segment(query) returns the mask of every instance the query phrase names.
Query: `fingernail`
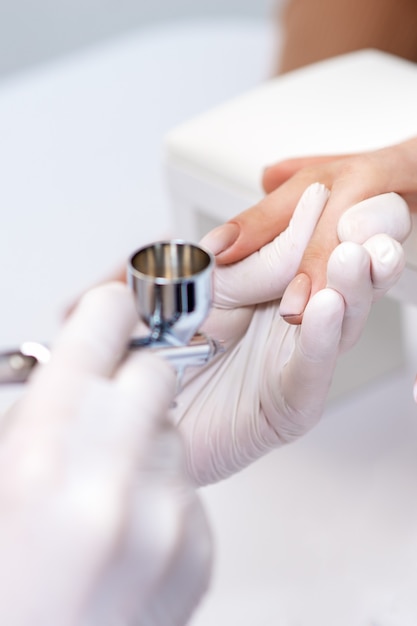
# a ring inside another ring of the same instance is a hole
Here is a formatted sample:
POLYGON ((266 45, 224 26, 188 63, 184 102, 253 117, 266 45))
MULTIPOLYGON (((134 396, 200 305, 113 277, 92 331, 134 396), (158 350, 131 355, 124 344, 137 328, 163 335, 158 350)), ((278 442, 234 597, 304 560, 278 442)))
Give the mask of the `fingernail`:
POLYGON ((305 274, 299 274, 293 279, 287 287, 281 300, 280 307, 280 315, 285 318, 294 316, 298 316, 303 313, 311 292, 311 279, 305 274))
POLYGON ((226 223, 214 229, 204 236, 200 243, 204 247, 211 251, 215 256, 226 250, 238 239, 240 232, 240 226, 235 223, 226 223))

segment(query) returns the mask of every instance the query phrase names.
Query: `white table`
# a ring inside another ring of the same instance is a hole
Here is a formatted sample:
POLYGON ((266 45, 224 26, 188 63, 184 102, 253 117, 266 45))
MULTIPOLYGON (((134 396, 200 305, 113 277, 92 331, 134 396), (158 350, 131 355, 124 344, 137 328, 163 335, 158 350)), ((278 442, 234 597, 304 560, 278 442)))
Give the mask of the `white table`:
MULTIPOLYGON (((270 32, 264 23, 222 21, 185 23, 158 28, 65 59, 0 83, 0 209, 4 224, 0 230, 1 304, 0 346, 9 347, 27 338, 49 340, 59 326, 61 311, 74 296, 108 272, 138 245, 168 233, 173 226, 160 166, 161 140, 169 128, 256 84, 269 71, 270 32)), ((216 543, 216 558, 212 588, 192 621, 192 626, 278 626, 394 626, 416 626, 415 583, 417 579, 417 431, 416 410, 411 398, 411 370, 357 394, 342 405, 332 405, 318 428, 298 443, 276 452, 230 480, 202 490, 216 543)), ((4 389, 0 394, 3 408, 17 392, 4 389)))

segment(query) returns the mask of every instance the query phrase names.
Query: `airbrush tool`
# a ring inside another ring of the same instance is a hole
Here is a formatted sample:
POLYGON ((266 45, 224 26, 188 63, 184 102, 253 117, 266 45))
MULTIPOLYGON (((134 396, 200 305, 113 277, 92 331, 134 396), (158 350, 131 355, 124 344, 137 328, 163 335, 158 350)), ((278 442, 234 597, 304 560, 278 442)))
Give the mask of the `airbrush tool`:
MULTIPOLYGON (((179 379, 185 367, 203 365, 223 350, 220 343, 198 332, 199 328, 210 310, 212 295, 212 277, 214 260, 211 254, 199 246, 179 240, 169 240, 150 244, 138 250, 129 258, 127 269, 127 277, 134 294, 137 311, 140 318, 149 327, 149 334, 143 337, 133 338, 127 346, 127 350, 150 349, 173 364, 177 370, 179 379)), ((24 383, 35 366, 40 363, 47 363, 50 354, 47 346, 36 342, 25 342, 18 349, 0 353, 0 384, 24 383)))

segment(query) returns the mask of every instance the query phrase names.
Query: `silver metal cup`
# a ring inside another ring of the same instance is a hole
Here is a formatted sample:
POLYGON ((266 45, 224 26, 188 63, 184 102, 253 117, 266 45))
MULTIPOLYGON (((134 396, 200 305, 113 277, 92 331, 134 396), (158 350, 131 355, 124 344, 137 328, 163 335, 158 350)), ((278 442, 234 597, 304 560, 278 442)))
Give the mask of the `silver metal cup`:
MULTIPOLYGON (((128 279, 135 295, 138 314, 151 330, 148 338, 133 338, 127 346, 127 350, 146 348, 154 350, 162 357, 168 360, 177 370, 179 388, 182 373, 186 367, 204 365, 224 350, 221 342, 196 333, 209 312, 212 298, 212 271, 215 263, 212 255, 199 246, 182 241, 171 240, 154 243, 140 249, 131 256, 128 263, 128 279)), ((27 342, 17 349, 0 353, 0 384, 21 383, 26 382, 33 368, 39 364, 47 362, 50 354, 47 346, 34 342, 27 342)))
POLYGON ((210 309, 212 297, 212 275, 214 260, 211 254, 199 246, 179 240, 169 240, 154 243, 138 250, 130 258, 128 264, 128 281, 135 295, 137 310, 140 317, 150 327, 151 341, 164 341, 172 345, 187 345, 206 317, 210 309))

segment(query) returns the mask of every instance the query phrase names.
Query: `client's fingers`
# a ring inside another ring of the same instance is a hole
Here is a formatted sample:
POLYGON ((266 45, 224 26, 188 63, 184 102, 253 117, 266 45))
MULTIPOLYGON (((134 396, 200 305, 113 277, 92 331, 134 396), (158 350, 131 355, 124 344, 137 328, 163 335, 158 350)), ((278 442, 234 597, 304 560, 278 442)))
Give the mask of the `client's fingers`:
POLYGON ((283 296, 280 307, 280 314, 288 322, 292 324, 301 324, 305 307, 310 297, 326 286, 327 263, 332 252, 340 242, 337 236, 337 226, 340 216, 349 205, 345 206, 346 198, 336 193, 332 192, 326 207, 306 248, 296 276, 288 286, 283 296))
POLYGON ((328 199, 329 192, 323 184, 315 183, 306 189, 296 207, 288 228, 273 241, 240 262, 226 266, 217 267, 215 275, 215 302, 217 306, 228 307, 239 306, 269 301, 280 297, 288 283, 295 274, 307 245, 328 199))
POLYGON ((261 249, 265 244, 270 242, 286 229, 297 205, 305 189, 317 181, 330 189, 327 183, 330 177, 317 178, 313 179, 305 172, 300 172, 263 199, 256 205, 238 215, 232 220, 208 233, 200 243, 210 249, 216 256, 216 263, 221 264, 229 264, 240 260, 261 249))
POLYGON ((385 233, 397 240, 404 241, 410 231, 411 221, 407 204, 403 198, 395 193, 387 193, 372 197, 353 204, 349 207, 349 202, 358 191, 354 188, 346 188, 342 185, 335 185, 324 213, 320 220, 302 259, 299 269, 299 274, 289 286, 284 294, 281 305, 281 314, 288 322, 297 324, 301 322, 304 308, 310 296, 326 285, 326 268, 328 259, 340 240, 362 243, 374 235, 380 233, 385 233))
MULTIPOLYGON (((324 155, 322 156, 310 156, 290 159, 282 161, 265 168, 262 179, 262 184, 264 191, 268 194, 276 189, 300 170, 306 167, 312 167, 331 162, 337 159, 343 158, 347 155, 324 155)), ((314 176, 317 175, 315 171, 314 176)))
MULTIPOLYGON (((357 205, 353 213, 352 221, 346 216, 346 222, 342 222, 342 234, 347 225, 358 222, 358 216, 364 208, 361 202, 375 196, 382 197, 381 204, 377 199, 365 205, 366 212, 372 216, 366 227, 368 237, 370 231, 382 233, 388 231, 402 240, 409 228, 406 204, 397 194, 390 194, 392 190, 404 194, 408 200, 409 194, 415 184, 415 173, 413 169, 412 144, 406 143, 391 148, 387 148, 363 155, 336 161, 336 175, 330 186, 331 196, 305 254, 298 273, 307 275, 310 280, 311 291, 305 288, 303 295, 300 289, 293 295, 294 286, 290 284, 288 293, 284 294, 285 313, 293 323, 300 323, 302 316, 302 299, 306 303, 311 294, 322 288, 325 282, 327 260, 338 242, 338 224, 343 214, 351 207, 357 205), (291 310, 293 303, 297 305, 297 310, 291 310), (399 219, 397 224, 396 219, 397 210, 399 219)), ((359 228, 363 226, 363 221, 357 228, 353 228, 354 234, 358 236, 359 228)), ((332 168, 335 164, 329 164, 326 168, 332 168)))
POLYGON ((203 238, 201 243, 212 251, 218 264, 229 264, 241 260, 271 241, 287 227, 295 207, 299 201, 304 190, 310 185, 316 182, 320 182, 330 189, 338 166, 339 158, 326 156, 287 160, 265 170, 263 183, 268 195, 255 205, 240 214, 225 224, 216 228, 203 238))

